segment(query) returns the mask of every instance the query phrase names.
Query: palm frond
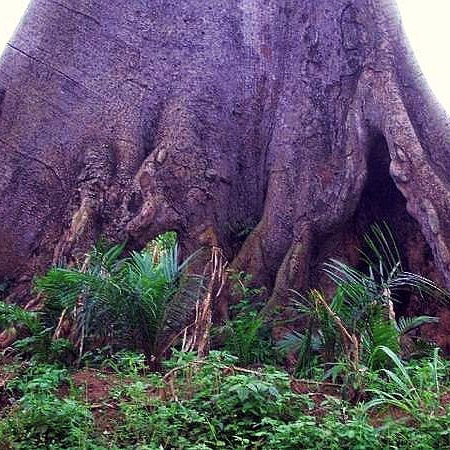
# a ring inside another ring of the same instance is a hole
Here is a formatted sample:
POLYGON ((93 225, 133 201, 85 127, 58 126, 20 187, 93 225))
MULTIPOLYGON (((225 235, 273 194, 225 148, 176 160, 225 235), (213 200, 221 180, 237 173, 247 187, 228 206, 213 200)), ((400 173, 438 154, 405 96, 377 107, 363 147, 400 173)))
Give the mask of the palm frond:
POLYGON ((338 286, 347 294, 348 298, 354 300, 359 304, 363 298, 363 294, 367 298, 377 296, 379 295, 379 287, 372 277, 368 276, 362 272, 348 265, 341 261, 335 259, 331 259, 326 263, 324 265, 324 271, 334 283, 338 286))
POLYGON ((387 355, 378 349, 383 347, 388 349, 396 354, 400 352, 399 335, 395 322, 386 315, 386 313, 380 305, 374 305, 371 312, 368 316, 367 324, 361 330, 361 343, 363 347, 363 358, 368 366, 372 368, 379 368, 385 365, 388 359, 387 355))
POLYGON ((371 225, 370 233, 366 233, 364 236, 364 240, 370 252, 361 252, 363 259, 371 270, 377 273, 380 278, 392 277, 397 272, 401 272, 402 270, 400 255, 391 230, 387 224, 384 221, 381 226, 377 224, 371 225))
POLYGON ((95 341, 97 336, 109 336, 121 341, 128 340, 133 337, 136 345, 143 346, 148 356, 156 351, 157 341, 162 337, 162 330, 166 327, 180 330, 186 321, 186 316, 193 314, 198 297, 200 280, 196 277, 187 273, 187 262, 179 265, 178 245, 168 246, 165 240, 157 252, 146 250, 131 253, 128 258, 120 258, 125 248, 125 243, 108 248, 102 243, 96 246, 89 255, 83 268, 54 268, 35 282, 35 289, 45 296, 47 308, 61 311, 71 311, 76 320, 76 333, 80 342, 87 340, 95 341))
POLYGON ((101 262, 103 266, 106 270, 111 271, 117 262, 120 255, 122 255, 127 243, 125 240, 123 243, 119 244, 113 246, 109 249, 102 255, 101 262))
POLYGON ((277 346, 283 353, 297 352, 299 351, 305 338, 305 335, 294 330, 290 332, 285 334, 281 340, 277 342, 277 346))
POLYGON ((174 282, 178 277, 180 273, 180 268, 178 262, 179 257, 178 252, 178 245, 176 245, 162 252, 161 259, 160 263, 165 277, 168 282, 174 282))
POLYGON ((429 279, 418 274, 407 272, 400 272, 394 279, 390 280, 388 286, 393 292, 405 290, 412 290, 420 294, 426 294, 438 300, 445 302, 450 299, 450 295, 448 291, 439 287, 436 283, 429 279))
POLYGON ((29 331, 33 334, 36 334, 42 330, 42 325, 40 320, 39 313, 26 310, 17 305, 7 303, 0 301, 0 329, 6 329, 10 327, 24 326, 29 331))
POLYGON ((438 323, 440 318, 428 316, 417 316, 415 317, 401 317, 398 322, 397 326, 400 334, 401 335, 407 334, 408 332, 412 331, 425 324, 438 323))

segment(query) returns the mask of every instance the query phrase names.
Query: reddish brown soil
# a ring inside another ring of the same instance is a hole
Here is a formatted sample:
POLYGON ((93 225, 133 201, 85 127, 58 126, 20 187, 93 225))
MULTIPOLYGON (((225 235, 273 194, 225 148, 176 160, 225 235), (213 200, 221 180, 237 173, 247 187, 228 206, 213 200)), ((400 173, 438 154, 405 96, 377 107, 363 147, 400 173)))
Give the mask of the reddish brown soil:
POLYGON ((84 390, 85 401, 90 404, 96 425, 100 431, 109 431, 114 429, 121 416, 117 402, 111 396, 111 389, 119 384, 118 378, 113 374, 105 372, 101 372, 91 369, 85 369, 74 374, 72 378, 75 386, 80 387, 84 390))
POLYGON ((342 385, 332 383, 316 382, 305 380, 292 379, 290 384, 293 392, 300 394, 307 394, 309 393, 320 394, 323 396, 329 395, 341 398, 342 385))
POLYGON ((72 378, 75 386, 84 388, 85 392, 85 400, 90 403, 95 404, 100 402, 108 398, 111 388, 118 384, 118 379, 112 374, 101 372, 91 369, 85 369, 74 374, 72 378))
POLYGON ((450 392, 446 392, 441 395, 441 405, 444 407, 450 404, 450 392))

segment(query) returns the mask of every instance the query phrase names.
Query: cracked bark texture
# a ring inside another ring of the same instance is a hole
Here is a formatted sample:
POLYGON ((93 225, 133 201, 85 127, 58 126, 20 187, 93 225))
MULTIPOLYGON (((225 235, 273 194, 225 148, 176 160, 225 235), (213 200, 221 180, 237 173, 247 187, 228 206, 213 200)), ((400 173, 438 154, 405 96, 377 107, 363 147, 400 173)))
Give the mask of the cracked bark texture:
POLYGON ((429 90, 402 30, 399 13, 393 0, 109 0, 32 0, 27 12, 0 61, 0 239, 0 275, 18 285, 55 262, 78 257, 101 235, 117 241, 128 237, 131 246, 140 247, 161 231, 177 230, 186 255, 201 246, 220 245, 235 268, 253 273, 255 283, 268 286, 272 304, 287 301, 287 288, 301 289, 322 282, 319 267, 328 256, 339 256, 357 264, 354 245, 370 223, 386 219, 395 232, 409 268, 442 281, 450 288, 450 139, 449 120, 429 90))

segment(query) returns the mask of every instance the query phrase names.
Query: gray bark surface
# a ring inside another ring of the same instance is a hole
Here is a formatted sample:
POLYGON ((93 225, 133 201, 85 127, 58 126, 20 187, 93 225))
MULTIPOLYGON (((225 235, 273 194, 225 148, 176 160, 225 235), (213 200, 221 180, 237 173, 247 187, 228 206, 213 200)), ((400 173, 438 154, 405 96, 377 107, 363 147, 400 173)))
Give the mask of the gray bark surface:
POLYGON ((236 269, 253 273, 255 283, 268 285, 273 303, 285 302, 288 288, 302 289, 321 280, 319 266, 330 255, 356 261, 354 246, 369 223, 386 219, 395 231, 410 268, 443 280, 450 289, 450 131, 448 118, 429 90, 402 30, 399 12, 393 0, 34 0, 0 60, 0 277, 27 284, 32 275, 59 261, 68 261, 84 253, 100 235, 116 241, 127 238, 137 248, 162 231, 177 230, 185 254, 203 245, 221 246, 236 269))

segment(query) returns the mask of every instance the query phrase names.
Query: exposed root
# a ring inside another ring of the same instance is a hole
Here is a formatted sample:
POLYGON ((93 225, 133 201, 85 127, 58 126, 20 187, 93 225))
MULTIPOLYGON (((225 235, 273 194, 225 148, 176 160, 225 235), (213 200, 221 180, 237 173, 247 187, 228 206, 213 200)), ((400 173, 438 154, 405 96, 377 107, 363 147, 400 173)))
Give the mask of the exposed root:
POLYGON ((220 248, 214 247, 211 251, 211 258, 205 269, 205 276, 209 277, 208 287, 204 299, 196 303, 196 317, 193 326, 192 335, 188 338, 186 334, 183 343, 183 351, 191 351, 196 350, 200 358, 209 354, 210 337, 210 333, 212 322, 213 311, 218 298, 220 298, 221 293, 226 281, 226 268, 228 264, 220 248))

